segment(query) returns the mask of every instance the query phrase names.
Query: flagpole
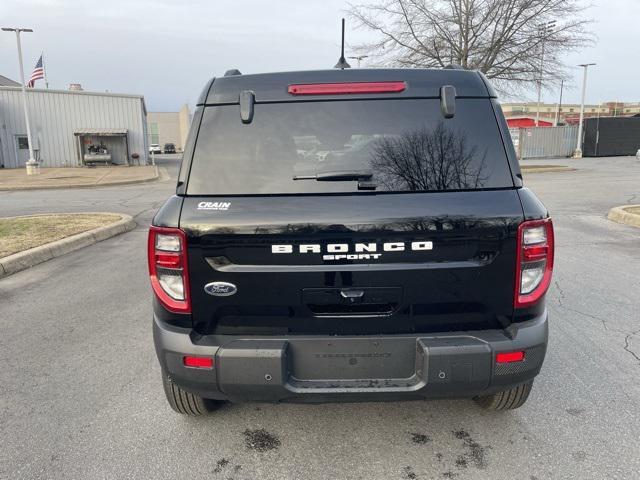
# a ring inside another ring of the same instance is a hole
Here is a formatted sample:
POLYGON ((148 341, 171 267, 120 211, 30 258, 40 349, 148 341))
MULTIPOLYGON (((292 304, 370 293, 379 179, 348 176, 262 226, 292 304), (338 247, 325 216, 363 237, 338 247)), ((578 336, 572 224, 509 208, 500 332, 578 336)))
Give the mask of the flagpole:
POLYGON ((49 89, 48 77, 47 76, 47 71, 44 58, 44 53, 42 50, 41 56, 42 60, 43 70, 45 85, 46 89, 49 89))
POLYGON ((27 98, 25 86, 24 71, 23 66, 22 51, 20 39, 20 34, 23 32, 33 32, 33 29, 21 28, 1 27, 2 31, 10 31, 15 32, 16 36, 19 64, 21 83, 22 95, 28 145, 29 153, 29 158, 25 165, 27 175, 39 174, 38 164, 34 159, 33 146, 30 125, 29 113, 27 103, 27 98))

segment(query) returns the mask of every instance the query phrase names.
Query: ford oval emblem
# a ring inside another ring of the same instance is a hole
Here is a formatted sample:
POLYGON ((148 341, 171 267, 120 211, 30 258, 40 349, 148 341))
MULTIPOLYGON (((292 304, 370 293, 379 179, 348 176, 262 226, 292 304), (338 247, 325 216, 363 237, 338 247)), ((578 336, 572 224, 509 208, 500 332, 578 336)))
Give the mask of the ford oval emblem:
POLYGON ((206 284, 204 287, 205 292, 213 296, 229 296, 233 295, 237 292, 237 288, 234 284, 226 282, 217 281, 206 284))

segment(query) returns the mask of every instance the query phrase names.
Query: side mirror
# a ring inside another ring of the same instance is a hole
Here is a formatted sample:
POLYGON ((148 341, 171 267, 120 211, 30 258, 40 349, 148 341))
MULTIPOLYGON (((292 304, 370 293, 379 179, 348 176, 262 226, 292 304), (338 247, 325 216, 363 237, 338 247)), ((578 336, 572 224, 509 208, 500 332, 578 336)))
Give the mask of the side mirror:
POLYGON ((454 86, 449 85, 441 86, 440 93, 440 99, 441 109, 442 113, 445 118, 453 118, 455 114, 455 108, 456 90, 454 86))
POLYGON ((245 90, 240 93, 239 104, 240 102, 240 111, 241 119, 244 124, 248 124, 252 122, 254 114, 254 108, 255 96, 253 91, 245 90))

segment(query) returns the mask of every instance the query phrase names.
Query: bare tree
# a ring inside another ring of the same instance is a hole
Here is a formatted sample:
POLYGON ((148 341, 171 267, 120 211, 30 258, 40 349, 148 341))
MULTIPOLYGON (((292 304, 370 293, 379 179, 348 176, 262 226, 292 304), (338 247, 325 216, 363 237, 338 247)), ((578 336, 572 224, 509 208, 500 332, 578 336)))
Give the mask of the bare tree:
POLYGON ((594 42, 594 36, 586 29, 590 21, 581 16, 585 8, 579 0, 382 0, 378 3, 362 4, 350 4, 349 13, 360 25, 377 33, 377 39, 370 43, 356 46, 357 53, 368 55, 373 64, 386 67, 395 66, 414 68, 441 68, 453 63, 469 69, 481 70, 503 92, 531 86, 544 77, 548 84, 557 82, 566 76, 566 67, 561 59, 567 53, 594 42), (555 27, 550 30, 547 25, 555 20, 555 27))
POLYGON ((395 191, 421 191, 474 189, 482 187, 487 180, 485 171, 486 150, 481 152, 477 146, 468 146, 467 136, 463 131, 448 128, 441 122, 432 130, 426 127, 397 136, 383 137, 374 144, 372 151, 371 168, 376 174, 376 180, 388 190, 395 191))

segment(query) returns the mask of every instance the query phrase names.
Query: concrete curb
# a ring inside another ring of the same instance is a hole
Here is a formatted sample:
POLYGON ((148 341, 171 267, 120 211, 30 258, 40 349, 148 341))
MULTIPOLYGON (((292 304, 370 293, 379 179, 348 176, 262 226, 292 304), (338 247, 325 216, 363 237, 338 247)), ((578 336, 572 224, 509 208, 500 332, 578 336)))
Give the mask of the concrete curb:
MULTIPOLYGON (((117 235, 134 229, 137 224, 130 215, 110 212, 84 212, 80 213, 74 212, 64 214, 107 214, 121 216, 119 221, 71 236, 8 256, 0 259, 0 278, 4 277, 44 262, 117 235)), ((43 214, 36 215, 26 215, 22 217, 35 216, 42 216, 43 214)))
POLYGON ((12 187, 0 187, 0 191, 11 192, 15 191, 36 190, 50 190, 72 188, 97 188, 113 186, 127 185, 153 182, 161 179, 158 166, 155 165, 153 176, 137 180, 122 180, 108 181, 104 183, 80 184, 40 185, 12 187))
POLYGON ((550 167, 541 167, 529 166, 531 167, 521 165, 521 169, 522 173, 536 173, 559 172, 565 172, 576 171, 576 169, 571 167, 564 166, 550 167))
POLYGON ((625 224, 640 228, 640 214, 631 213, 627 211, 627 209, 634 208, 640 208, 640 205, 625 205, 612 208, 608 213, 607 218, 612 221, 623 224, 625 224))

